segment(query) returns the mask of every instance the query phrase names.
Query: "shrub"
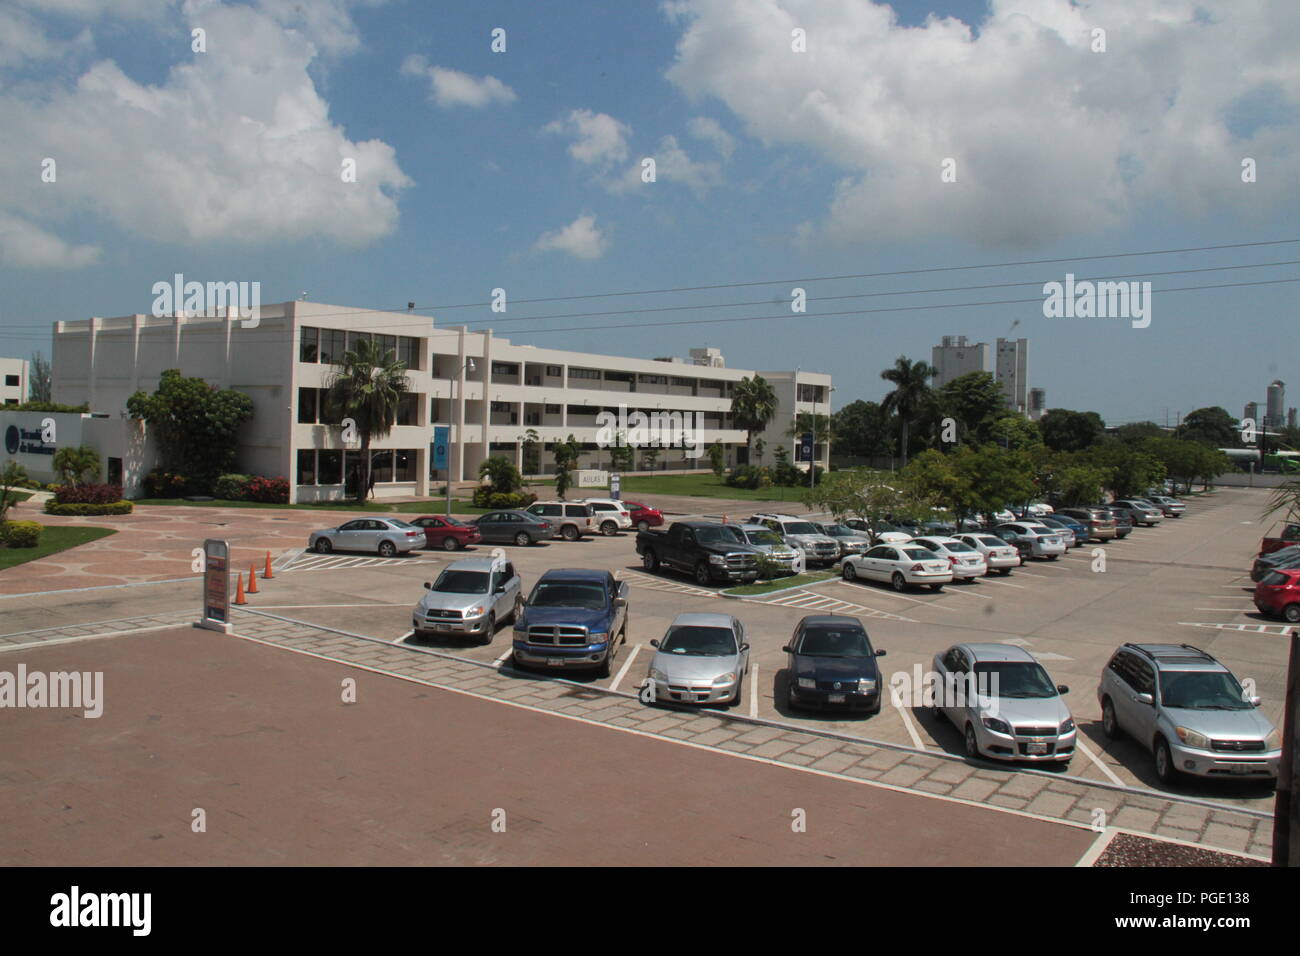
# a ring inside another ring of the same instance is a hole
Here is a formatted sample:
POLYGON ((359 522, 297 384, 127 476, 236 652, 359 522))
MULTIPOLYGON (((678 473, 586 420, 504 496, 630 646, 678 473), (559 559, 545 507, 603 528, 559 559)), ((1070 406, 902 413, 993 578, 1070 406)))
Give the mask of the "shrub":
POLYGON ((55 501, 60 504, 107 504, 123 500, 122 486, 96 483, 88 483, 79 485, 61 485, 55 493, 55 501))
POLYGON ((289 483, 286 477, 276 477, 252 476, 248 481, 245 487, 245 497, 251 501, 264 503, 285 504, 289 503, 289 483))
POLYGON ((133 513, 133 502, 123 500, 102 504, 84 503, 60 503, 50 498, 46 503, 44 512, 51 515, 74 516, 122 515, 133 513))
POLYGON ((37 546, 44 526, 34 521, 6 521, 0 527, 0 538, 7 547, 14 548, 32 548, 37 546))
POLYGON ((530 492, 513 492, 507 493, 493 492, 489 486, 483 486, 475 490, 473 497, 473 503, 476 507, 498 509, 518 509, 525 508, 537 500, 537 496, 530 492))
POLYGON ((729 486, 742 488, 753 489, 768 486, 773 482, 767 468, 751 465, 740 465, 735 468, 725 481, 729 486))
POLYGON ((154 469, 146 475, 143 482, 145 497, 166 499, 183 497, 188 494, 193 493, 191 480, 182 475, 161 469, 154 469))
POLYGON ((233 474, 222 474, 217 480, 214 486, 214 497, 225 500, 243 500, 247 497, 248 485, 251 480, 251 475, 233 474))

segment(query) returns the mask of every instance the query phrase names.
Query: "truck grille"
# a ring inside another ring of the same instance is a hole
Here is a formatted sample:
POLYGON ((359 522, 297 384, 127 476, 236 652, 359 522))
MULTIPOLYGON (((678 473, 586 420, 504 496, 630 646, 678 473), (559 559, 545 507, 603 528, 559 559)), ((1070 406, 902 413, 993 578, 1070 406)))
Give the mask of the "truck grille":
POLYGON ((726 555, 726 561, 727 567, 731 570, 750 570, 755 568, 757 563, 755 555, 748 553, 730 553, 726 555))
POLYGON ((438 609, 428 609, 426 613, 426 619, 431 621, 442 620, 453 620, 458 621, 463 618, 463 614, 461 610, 438 609))
POLYGON ((1264 740, 1211 740, 1212 750, 1224 752, 1259 752, 1264 750, 1264 740))
POLYGON ((583 627, 560 625, 537 625, 529 628, 528 635, 528 643, 537 645, 558 646, 586 646, 588 642, 588 634, 587 629, 583 627))

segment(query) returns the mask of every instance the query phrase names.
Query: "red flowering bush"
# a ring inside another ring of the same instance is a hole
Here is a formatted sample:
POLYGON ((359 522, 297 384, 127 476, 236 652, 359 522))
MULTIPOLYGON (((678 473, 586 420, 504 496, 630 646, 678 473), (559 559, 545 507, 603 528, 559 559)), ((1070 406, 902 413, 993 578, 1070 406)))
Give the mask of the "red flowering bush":
POLYGON ((289 499, 289 481, 283 477, 252 476, 245 486, 245 499, 256 502, 288 504, 289 499))
POLYGON ((115 485, 95 483, 87 483, 74 486, 70 485, 63 485, 59 486, 54 499, 58 504, 108 504, 122 500, 124 491, 120 485, 115 485))

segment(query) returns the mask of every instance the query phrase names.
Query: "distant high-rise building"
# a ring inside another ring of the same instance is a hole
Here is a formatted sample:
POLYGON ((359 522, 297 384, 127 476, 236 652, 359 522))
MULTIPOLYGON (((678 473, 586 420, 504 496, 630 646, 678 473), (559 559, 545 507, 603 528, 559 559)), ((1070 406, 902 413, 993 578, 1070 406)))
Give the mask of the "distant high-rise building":
POLYGON ((1037 421, 1041 419, 1046 409, 1045 388, 1031 388, 1029 392, 1027 413, 1030 420, 1037 421))
POLYGON ((1016 340, 999 338, 997 341, 995 374, 1009 408, 1025 414, 1028 407, 1028 341, 1025 337, 1016 340))
POLYGON ((1284 419, 1285 399, 1285 384, 1279 380, 1275 380, 1268 387, 1265 425, 1276 428, 1281 427, 1284 419))
POLYGON ((1297 421, 1297 410, 1295 407, 1291 407, 1288 411, 1287 416, 1287 427, 1293 429, 1296 427, 1297 421))
POLYGON ((932 365, 939 371, 931 383, 932 387, 939 388, 963 375, 975 372, 993 372, 989 345, 985 343, 970 343, 965 336, 943 336, 941 345, 932 348, 932 365))
POLYGON ((1258 412, 1260 403, 1252 401, 1247 403, 1244 408, 1243 416, 1243 420, 1248 419, 1254 422, 1257 427, 1261 424, 1258 412))

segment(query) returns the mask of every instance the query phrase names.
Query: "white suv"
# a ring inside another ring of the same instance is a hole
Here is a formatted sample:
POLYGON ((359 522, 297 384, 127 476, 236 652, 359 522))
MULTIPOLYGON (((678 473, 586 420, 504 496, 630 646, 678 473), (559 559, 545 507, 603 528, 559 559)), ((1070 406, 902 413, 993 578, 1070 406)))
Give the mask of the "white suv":
POLYGON ((590 505, 594 512, 594 522, 602 534, 608 536, 615 535, 621 529, 625 530, 631 528, 633 524, 631 513, 623 502, 614 499, 604 498, 584 498, 580 502, 590 505))

